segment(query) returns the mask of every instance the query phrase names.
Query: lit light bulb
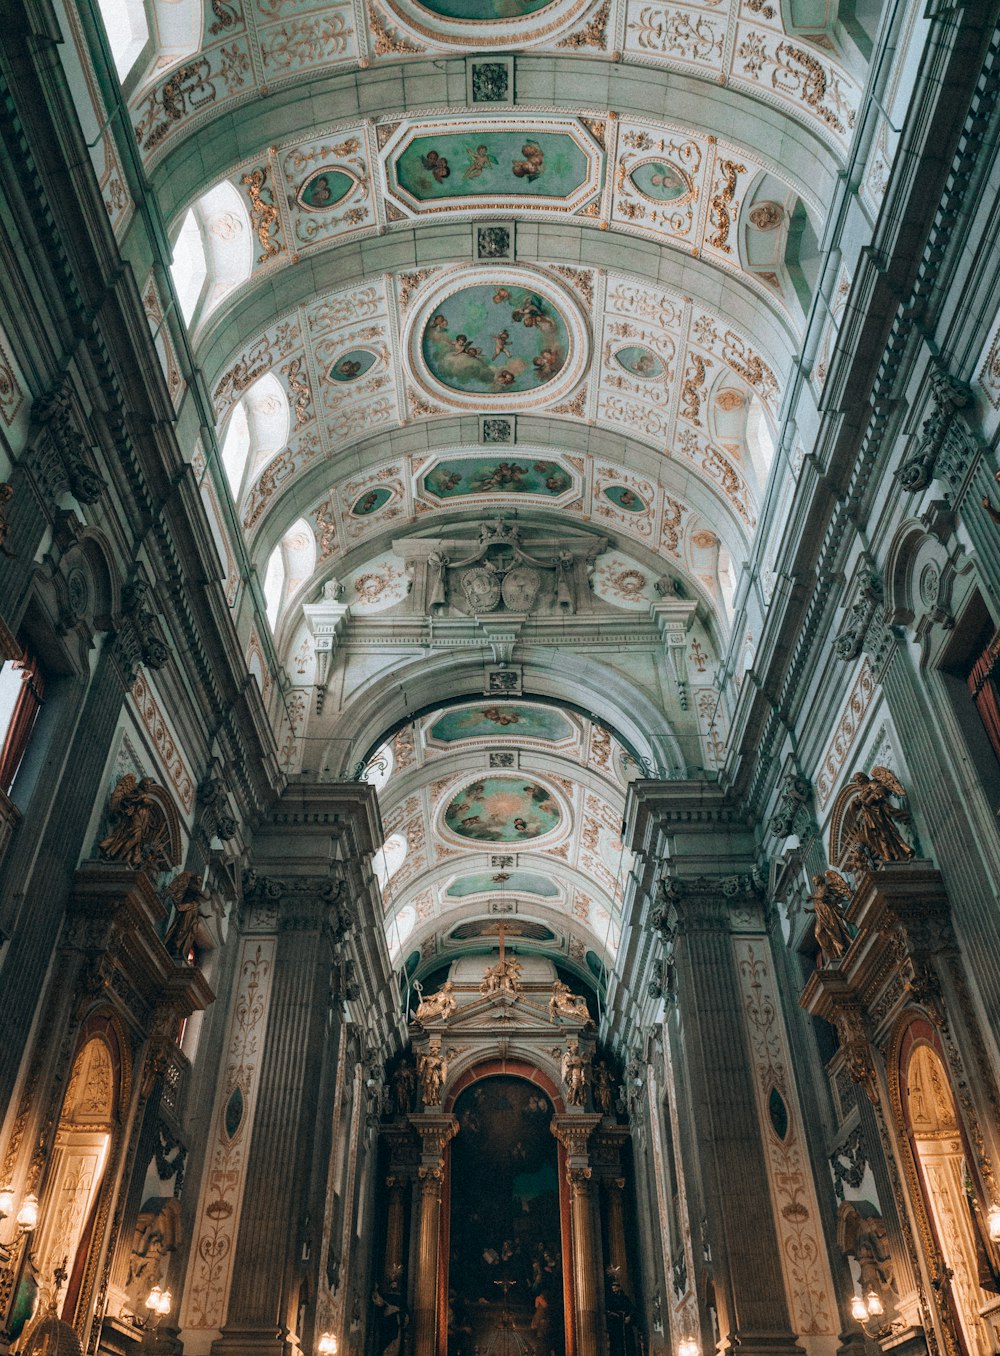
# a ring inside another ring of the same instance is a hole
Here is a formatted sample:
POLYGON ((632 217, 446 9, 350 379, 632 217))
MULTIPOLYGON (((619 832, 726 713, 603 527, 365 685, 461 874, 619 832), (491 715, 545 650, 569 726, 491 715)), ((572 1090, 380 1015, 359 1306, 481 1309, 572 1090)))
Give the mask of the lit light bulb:
POLYGON ((698 1343, 694 1338, 689 1337, 681 1340, 678 1346, 678 1356, 700 1356, 700 1349, 698 1343))
POLYGON ((14 1193, 12 1187, 5 1187, 0 1192, 0 1219, 6 1218, 13 1213, 14 1205, 14 1193))
POLYGON ((884 1311, 884 1308, 879 1294, 873 1289, 868 1292, 865 1298, 867 1312, 870 1316, 875 1317, 882 1315, 884 1311))
POLYGON ((318 1344, 318 1348, 319 1356, 337 1356, 338 1344, 336 1336, 329 1332, 324 1332, 320 1337, 318 1344))
POLYGON ((145 1307, 152 1312, 160 1313, 160 1306, 163 1295, 162 1289, 159 1285, 155 1285, 148 1294, 145 1301, 145 1307))
POLYGON ((172 1306, 172 1295, 170 1291, 166 1290, 161 1294, 157 1308, 158 1314, 162 1316, 169 1314, 172 1306))
POLYGON ((38 1225, 38 1200, 35 1194, 31 1192, 25 1199, 17 1213, 16 1220, 17 1225, 26 1233, 33 1232, 38 1225))
POLYGON ((988 1231, 989 1237, 992 1242, 1000 1242, 1000 1205, 993 1204, 989 1209, 988 1214, 988 1231))
POLYGON ((851 1313, 854 1320, 861 1324, 865 1323, 869 1315, 864 1301, 860 1295, 855 1294, 852 1299, 851 1304, 851 1313))

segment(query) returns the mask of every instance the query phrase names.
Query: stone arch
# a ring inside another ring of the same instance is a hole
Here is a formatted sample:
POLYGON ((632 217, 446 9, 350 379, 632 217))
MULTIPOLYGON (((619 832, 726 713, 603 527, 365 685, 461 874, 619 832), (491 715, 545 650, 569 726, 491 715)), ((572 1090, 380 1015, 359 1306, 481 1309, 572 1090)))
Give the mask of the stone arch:
MULTIPOLYGON (((412 717, 412 711, 433 701, 481 697, 484 654, 479 648, 466 653, 451 651, 428 658, 420 654, 370 685, 364 694, 342 710, 338 723, 355 733, 350 740, 328 740, 320 759, 320 774, 325 780, 348 776, 365 763, 367 754, 381 745, 386 731, 412 717), (403 692, 412 672, 412 679, 428 695, 425 702, 418 691, 403 692)), ((619 731, 645 761, 650 777, 681 776, 687 764, 679 742, 662 711, 636 686, 617 673, 613 674, 620 700, 606 703, 613 715, 596 714, 612 731, 619 731)), ((544 650, 523 667, 525 693, 565 698, 585 710, 593 709, 595 692, 608 696, 608 672, 590 658, 544 650), (543 657, 549 660, 551 668, 541 663, 543 657)))

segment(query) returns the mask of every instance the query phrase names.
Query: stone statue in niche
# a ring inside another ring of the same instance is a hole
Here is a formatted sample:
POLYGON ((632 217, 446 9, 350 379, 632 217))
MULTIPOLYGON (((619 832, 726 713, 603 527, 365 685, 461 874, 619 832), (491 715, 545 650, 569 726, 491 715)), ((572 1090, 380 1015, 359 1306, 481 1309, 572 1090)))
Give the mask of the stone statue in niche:
POLYGON ((559 553, 555 563, 556 575, 556 605, 560 610, 573 614, 576 610, 575 588, 573 579, 574 563, 573 556, 570 551, 563 549, 559 553))
POLYGON ((603 1059, 593 1065, 593 1099, 596 1110, 603 1116, 608 1116, 612 1114, 614 1095, 614 1086, 608 1065, 603 1059))
POLYGON ((211 899, 202 887, 202 880, 194 871, 181 871, 164 891, 164 900, 174 911, 163 940, 168 952, 182 960, 186 960, 195 942, 200 919, 211 917, 211 899))
POLYGON ((872 863, 907 861, 913 857, 913 849, 902 836, 897 825, 911 822, 907 810, 891 805, 890 796, 905 798, 905 789, 892 772, 884 766, 874 766, 870 776, 862 772, 855 772, 850 784, 856 795, 845 812, 844 839, 851 843, 851 855, 854 865, 860 867, 872 863))
POLYGON ((121 862, 135 869, 161 869, 166 866, 167 826, 162 808, 150 792, 157 785, 151 777, 137 778, 129 772, 121 777, 113 790, 109 804, 111 831, 99 844, 99 852, 107 859, 121 862))
POLYGON ((850 945, 852 936, 841 909, 850 901, 852 892, 843 876, 835 870, 828 870, 825 875, 815 874, 812 878, 814 892, 811 899, 815 920, 815 935, 825 963, 841 957, 850 945))
POLYGON ((418 1056, 418 1069, 422 1102, 426 1108, 440 1104, 443 1087, 447 1076, 448 1065, 446 1057, 438 1042, 432 1044, 430 1048, 418 1056))
POLYGON ((129 1311, 136 1315, 146 1318, 145 1301, 152 1287, 163 1283, 166 1278, 170 1254, 176 1251, 182 1240, 180 1201, 175 1198, 151 1197, 145 1201, 136 1219, 126 1289, 129 1311))
POLYGON ((566 1090, 567 1100, 570 1105, 580 1107, 585 1105, 587 1088, 589 1080, 589 1067, 587 1058, 580 1050, 578 1042, 574 1039, 570 1039, 562 1055, 561 1068, 562 1078, 566 1090))
POLYGON ((569 986, 557 978, 553 983, 551 997, 548 1004, 549 1017, 554 1022, 561 1018, 572 1021, 592 1024, 586 1001, 583 996, 572 993, 569 986))
POLYGON ((885 1292, 896 1292, 893 1263, 887 1230, 881 1215, 871 1202, 863 1201, 841 1201, 837 1216, 837 1244, 844 1256, 853 1256, 858 1263, 860 1274, 860 1287, 863 1297, 873 1291, 884 1301, 885 1292))
POLYGON ((457 1004, 454 995, 454 982, 449 979, 438 992, 425 998, 419 985, 414 985, 421 997, 415 1015, 415 1021, 420 1024, 435 1020, 447 1020, 455 1012, 457 1004))
POLYGON ((446 607, 448 600, 446 572, 449 562, 448 557, 435 550, 429 556, 427 562, 427 609, 429 613, 436 608, 446 607))
POLYGON ((404 1059, 398 1066, 392 1076, 393 1095, 396 1115, 405 1116, 414 1109, 414 1098, 416 1087, 416 1071, 413 1065, 408 1059, 404 1059))

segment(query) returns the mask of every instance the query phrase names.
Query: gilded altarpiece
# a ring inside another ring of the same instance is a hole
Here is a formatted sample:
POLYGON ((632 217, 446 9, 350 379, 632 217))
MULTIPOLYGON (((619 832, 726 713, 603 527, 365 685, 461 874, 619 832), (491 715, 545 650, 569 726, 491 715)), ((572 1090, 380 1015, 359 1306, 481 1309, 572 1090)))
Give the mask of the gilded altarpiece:
POLYGON ((836 1025, 841 1044, 830 1071, 845 1068, 865 1092, 874 1108, 913 1283, 904 1293, 888 1295, 881 1340, 916 1340, 934 1355, 983 1356, 996 1350, 1000 1279, 1000 1257, 986 1230, 987 1211, 998 1199, 994 1168, 1000 1099, 971 1000, 941 878, 930 862, 915 859, 882 863, 859 873, 844 914, 852 935, 842 954, 826 961, 805 986, 801 1001, 806 1010, 836 1025))

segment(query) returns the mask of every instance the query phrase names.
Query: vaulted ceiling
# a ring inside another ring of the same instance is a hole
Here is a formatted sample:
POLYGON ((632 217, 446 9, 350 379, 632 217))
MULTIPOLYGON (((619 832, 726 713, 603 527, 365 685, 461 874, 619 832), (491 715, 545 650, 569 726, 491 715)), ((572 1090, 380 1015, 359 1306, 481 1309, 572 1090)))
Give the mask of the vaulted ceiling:
POLYGON ((247 657, 271 704, 285 766, 323 776, 363 775, 377 782, 388 841, 382 872, 390 947, 398 960, 419 950, 423 966, 461 946, 480 946, 499 915, 519 922, 524 945, 552 948, 584 974, 614 960, 628 860, 619 837, 626 782, 634 775, 716 775, 725 757, 729 706, 717 673, 726 653, 752 656, 753 636, 734 633, 734 595, 768 501, 788 466, 774 467, 786 389, 805 334, 827 210, 849 155, 866 73, 851 25, 832 0, 381 0, 149 0, 158 49, 125 82, 137 146, 174 246, 174 280, 216 420, 194 453, 236 608, 242 552, 256 565, 286 682, 272 683, 255 630, 247 657), (435 604, 425 577, 429 551, 456 560, 496 516, 520 524, 518 550, 556 570, 528 609, 461 598, 460 576, 435 604), (556 559, 566 540, 581 562, 573 599, 559 601, 556 559), (504 666, 517 675, 511 686, 489 685, 504 666))

